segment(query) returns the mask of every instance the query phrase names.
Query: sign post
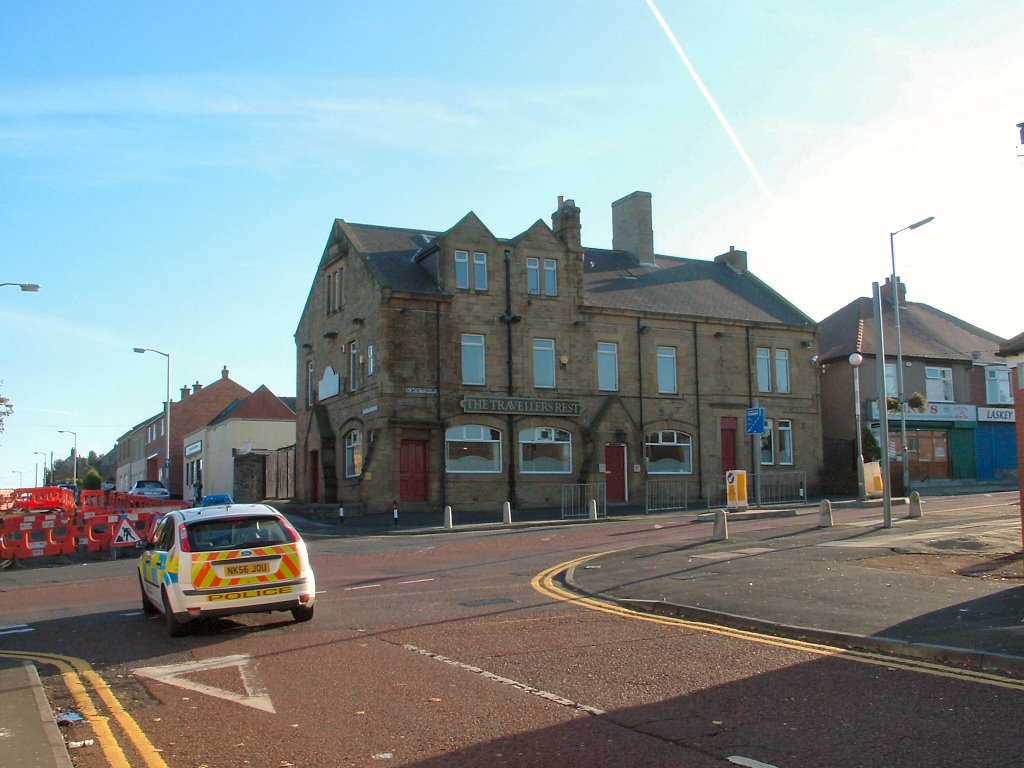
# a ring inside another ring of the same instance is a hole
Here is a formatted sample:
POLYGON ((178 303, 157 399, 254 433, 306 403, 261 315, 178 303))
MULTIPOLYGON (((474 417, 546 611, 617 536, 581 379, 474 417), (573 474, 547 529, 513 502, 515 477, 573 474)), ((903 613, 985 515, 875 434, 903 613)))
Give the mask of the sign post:
POLYGON ((760 490, 760 467, 761 463, 760 450, 760 436, 764 434, 765 428, 765 409, 758 406, 758 399, 754 398, 754 407, 746 409, 746 434, 751 435, 752 459, 754 468, 755 490, 756 504, 759 508, 761 503, 760 490))

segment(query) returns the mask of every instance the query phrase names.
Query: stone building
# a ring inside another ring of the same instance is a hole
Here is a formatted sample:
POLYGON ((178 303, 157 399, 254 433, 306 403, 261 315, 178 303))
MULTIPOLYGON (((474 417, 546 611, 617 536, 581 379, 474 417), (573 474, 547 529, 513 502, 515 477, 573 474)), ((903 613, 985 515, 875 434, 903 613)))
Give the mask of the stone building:
POLYGON ((733 248, 709 262, 654 254, 651 194, 637 191, 612 204, 612 250, 582 246, 580 209, 560 197, 550 226, 539 220, 515 238, 497 238, 473 212, 444 232, 334 222, 296 331, 297 369, 296 491, 300 498, 369 513, 409 507, 469 509, 498 508, 506 500, 519 507, 558 507, 563 485, 605 482, 608 502, 643 504, 646 481, 655 478, 689 479, 693 498, 719 486, 727 469, 805 472, 807 486, 815 489, 822 459, 814 322, 747 270, 747 254, 733 248), (745 435, 745 414, 754 404, 765 408, 767 433, 754 439, 745 435))

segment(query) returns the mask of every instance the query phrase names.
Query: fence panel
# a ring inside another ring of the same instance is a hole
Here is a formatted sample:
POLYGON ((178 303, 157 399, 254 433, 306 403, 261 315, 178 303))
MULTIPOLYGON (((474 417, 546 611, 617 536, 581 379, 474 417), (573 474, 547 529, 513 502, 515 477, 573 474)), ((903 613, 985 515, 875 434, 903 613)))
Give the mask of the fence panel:
POLYGON ((607 517, 606 483, 592 483, 590 484, 565 484, 561 486, 561 519, 568 519, 587 518, 589 514, 589 501, 596 500, 598 517, 607 517))
POLYGON ((679 510, 687 510, 690 497, 690 486, 691 480, 687 478, 659 478, 655 479, 648 479, 645 484, 645 513, 679 510))
POLYGON ((789 471, 787 472, 762 472, 755 476, 755 499, 761 505, 796 503, 806 502, 806 471, 789 471))

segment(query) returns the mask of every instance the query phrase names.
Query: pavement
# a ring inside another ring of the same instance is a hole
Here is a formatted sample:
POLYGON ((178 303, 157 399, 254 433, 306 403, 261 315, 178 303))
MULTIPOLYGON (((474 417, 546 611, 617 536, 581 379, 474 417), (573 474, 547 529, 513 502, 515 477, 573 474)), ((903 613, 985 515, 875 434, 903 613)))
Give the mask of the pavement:
MULTIPOLYGON (((624 517, 669 530, 662 543, 603 554, 570 569, 563 579, 572 590, 640 610, 839 646, 950 663, 1024 678, 1024 562, 1021 558, 1021 519, 1017 493, 992 493, 961 500, 925 499, 923 516, 910 518, 908 505, 894 505, 891 528, 883 528, 881 509, 857 504, 834 505, 830 520, 815 506, 730 513, 716 524, 714 514, 673 513, 624 517), (772 516, 796 517, 780 525, 772 516), (725 538, 714 540, 715 529, 721 527, 725 538), (672 542, 673 528, 686 531, 672 542)), ((0 657, 0 765, 67 767, 72 765, 34 666, 0 657)), ((309 538, 385 534, 433 534, 565 524, 601 525, 601 521, 518 520, 510 525, 497 521, 471 519, 448 530, 432 516, 403 515, 399 526, 384 516, 346 521, 291 517, 309 538)))

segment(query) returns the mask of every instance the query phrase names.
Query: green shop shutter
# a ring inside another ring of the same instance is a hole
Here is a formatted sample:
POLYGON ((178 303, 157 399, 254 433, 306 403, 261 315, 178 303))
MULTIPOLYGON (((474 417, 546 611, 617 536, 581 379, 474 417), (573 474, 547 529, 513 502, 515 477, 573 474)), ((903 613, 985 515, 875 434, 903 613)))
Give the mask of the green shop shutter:
POLYGON ((974 429, 953 428, 949 431, 951 460, 951 477, 955 479, 976 479, 975 438, 974 429))

